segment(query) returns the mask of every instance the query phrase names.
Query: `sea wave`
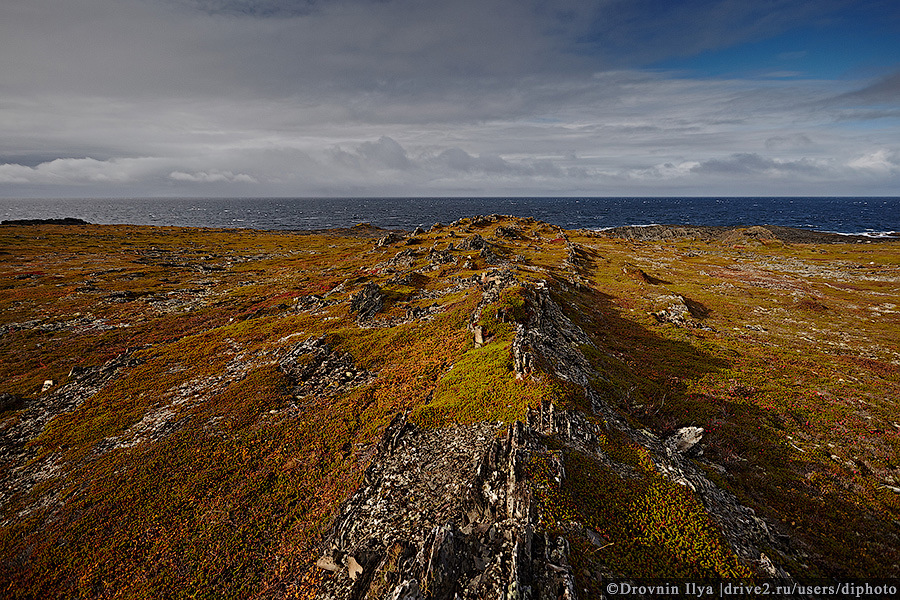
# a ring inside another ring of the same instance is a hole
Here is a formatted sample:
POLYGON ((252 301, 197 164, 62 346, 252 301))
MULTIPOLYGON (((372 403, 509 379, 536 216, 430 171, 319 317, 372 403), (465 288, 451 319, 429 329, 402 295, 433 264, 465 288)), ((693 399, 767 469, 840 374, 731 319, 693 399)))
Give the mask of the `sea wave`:
POLYGON ((856 232, 824 231, 826 233, 831 233, 844 236, 863 237, 880 238, 878 239, 891 238, 900 238, 900 231, 878 231, 866 230, 868 231, 856 232))
POLYGON ((591 231, 595 231, 599 232, 628 227, 641 228, 653 227, 663 225, 660 223, 653 223, 649 224, 638 224, 618 225, 614 226, 602 227, 590 228, 591 231))

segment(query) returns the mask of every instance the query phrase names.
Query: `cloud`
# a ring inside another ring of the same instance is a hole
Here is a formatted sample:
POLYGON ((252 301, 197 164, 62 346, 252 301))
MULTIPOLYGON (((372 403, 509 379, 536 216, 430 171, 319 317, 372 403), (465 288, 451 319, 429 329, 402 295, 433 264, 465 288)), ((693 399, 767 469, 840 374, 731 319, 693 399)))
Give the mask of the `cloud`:
POLYGON ((456 146, 443 151, 430 162, 434 164, 453 171, 493 173, 510 173, 514 171, 513 166, 499 156, 491 155, 474 156, 456 146))
POLYGON ((854 159, 846 164, 853 169, 877 173, 888 173, 900 171, 900 152, 886 149, 881 149, 864 154, 854 159))
POLYGON ((410 168, 411 164, 407 156, 406 150, 394 140, 386 136, 382 136, 375 142, 364 142, 358 148, 357 153, 366 160, 375 165, 392 169, 405 170, 410 168))
POLYGON ((860 89, 847 93, 839 95, 832 99, 831 103, 839 105, 900 105, 900 71, 882 77, 860 89))
POLYGON ((0 164, 0 183, 32 183, 61 185, 72 184, 123 183, 136 180, 153 173, 158 164, 157 160, 151 158, 135 159, 115 159, 103 161, 90 158, 66 158, 42 163, 33 167, 17 164, 0 164))
POLYGON ((220 182, 237 183, 259 183, 256 179, 246 174, 240 173, 236 174, 229 171, 220 172, 215 170, 211 172, 201 171, 192 173, 188 173, 180 171, 174 171, 169 174, 170 178, 176 181, 202 183, 216 183, 220 182))
POLYGON ((179 0, 185 6, 194 8, 212 15, 221 15, 242 16, 264 18, 291 17, 312 14, 317 8, 317 3, 313 0, 179 0))
POLYGON ((755 153, 736 153, 723 159, 710 159, 699 163, 691 168, 691 173, 717 175, 753 175, 757 174, 780 175, 794 175, 798 174, 813 175, 825 173, 825 169, 822 164, 807 158, 796 160, 782 160, 765 157, 755 153))
POLYGON ((896 146, 896 125, 861 130, 858 121, 897 118, 896 108, 883 106, 896 90, 896 78, 862 83, 855 81, 697 79, 642 67, 649 61, 723 47, 784 31, 805 19, 824 18, 849 5, 842 0, 739 3, 728 0, 694 0, 676 3, 653 0, 445 0, 69 0, 5 0, 0 9, 0 161, 0 193, 12 197, 35 185, 46 195, 154 193, 296 195, 419 193, 465 190, 488 193, 629 193, 626 184, 638 183, 654 193, 667 193, 672 182, 719 182, 731 175, 736 193, 760 179, 801 176, 811 190, 831 187, 841 164, 848 189, 857 181, 876 181, 886 190, 894 190, 894 171, 863 166, 868 153, 896 146))
POLYGON ((799 133, 794 134, 773 136, 765 139, 765 147, 770 150, 775 149, 791 149, 807 147, 814 144, 807 134, 799 133))

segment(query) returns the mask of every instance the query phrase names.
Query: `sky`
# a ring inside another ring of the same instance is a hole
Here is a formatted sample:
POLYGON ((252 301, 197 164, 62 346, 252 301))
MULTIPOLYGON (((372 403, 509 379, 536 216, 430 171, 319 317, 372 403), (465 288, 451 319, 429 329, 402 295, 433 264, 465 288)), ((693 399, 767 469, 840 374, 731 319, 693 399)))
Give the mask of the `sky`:
POLYGON ((900 3, 892 0, 68 0, 3 0, 0 4, 0 197, 313 196, 700 196, 900 195, 900 3))

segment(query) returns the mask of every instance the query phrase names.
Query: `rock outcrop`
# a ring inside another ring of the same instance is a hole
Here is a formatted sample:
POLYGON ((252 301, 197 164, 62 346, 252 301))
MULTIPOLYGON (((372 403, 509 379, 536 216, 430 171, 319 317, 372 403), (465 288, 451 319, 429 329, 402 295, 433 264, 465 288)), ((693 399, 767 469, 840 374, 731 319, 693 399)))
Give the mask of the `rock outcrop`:
POLYGON ((381 311, 384 306, 384 298, 381 288, 377 285, 373 283, 367 283, 360 292, 353 296, 351 303, 351 312, 356 313, 359 321, 363 321, 371 319, 376 314, 381 311))
POLYGON ((670 323, 676 326, 709 330, 714 330, 702 321, 709 315, 709 310, 702 304, 677 294, 658 297, 657 302, 664 306, 658 310, 650 313, 659 323, 670 323))
POLYGON ((348 388, 363 384, 371 380, 372 374, 356 367, 353 359, 350 355, 336 352, 329 346, 324 337, 311 337, 292 348, 279 362, 280 369, 289 376, 294 384, 292 395, 299 398, 311 395, 334 394, 348 388))
MULTIPOLYGON (((398 600, 433 599, 530 598, 536 600, 575 599, 574 576, 567 559, 569 545, 564 537, 540 532, 540 516, 527 473, 529 463, 537 456, 556 457, 535 432, 520 422, 508 427, 502 438, 496 438, 497 424, 486 423, 435 431, 420 430, 400 415, 388 426, 376 455, 365 475, 365 485, 347 501, 326 540, 316 567, 330 572, 318 597, 355 600, 390 598, 398 600)), ((559 477, 565 476, 560 464, 559 477)))
MULTIPOLYGON (((359 600, 381 598, 400 600, 498 598, 539 599, 577 598, 575 577, 568 558, 570 541, 544 527, 532 465, 542 463, 548 477, 561 484, 566 476, 562 452, 578 452, 622 478, 644 477, 633 468, 602 453, 600 441, 613 429, 647 451, 656 470, 665 477, 694 491, 737 556, 758 573, 773 577, 790 577, 766 552, 789 556, 793 552, 753 511, 713 484, 693 461, 704 429, 686 426, 664 441, 648 431, 635 429, 594 391, 590 382, 600 377, 581 350, 593 345, 589 337, 567 317, 544 283, 523 285, 510 271, 492 271, 481 278, 483 304, 495 301, 507 286, 521 286, 527 301, 527 318, 519 324, 511 350, 517 375, 522 379, 545 372, 580 386, 592 405, 594 421, 576 410, 558 410, 548 401, 528 413, 527 423, 512 423, 501 438, 495 438, 497 424, 483 423, 438 430, 422 430, 398 415, 387 429, 366 474, 364 485, 344 504, 324 544, 316 567, 329 572, 318 598, 359 600)), ((566 527, 599 546, 598 534, 574 521, 566 527)))

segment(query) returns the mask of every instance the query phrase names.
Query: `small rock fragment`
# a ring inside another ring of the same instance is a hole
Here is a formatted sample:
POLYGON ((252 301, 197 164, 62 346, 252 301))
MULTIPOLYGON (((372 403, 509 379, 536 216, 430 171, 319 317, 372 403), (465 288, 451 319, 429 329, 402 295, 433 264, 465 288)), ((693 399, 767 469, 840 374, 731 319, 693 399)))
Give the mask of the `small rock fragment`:
POLYGON ((357 561, 355 557, 351 556, 347 559, 348 573, 351 580, 356 580, 357 577, 362 574, 363 570, 363 566, 357 561))
POLYGON ((332 572, 336 572, 340 570, 339 566, 334 560, 331 556, 323 556, 318 559, 315 564, 318 568, 332 572))
POLYGON ((479 326, 474 326, 474 343, 476 348, 481 348, 484 344, 483 329, 479 326))

